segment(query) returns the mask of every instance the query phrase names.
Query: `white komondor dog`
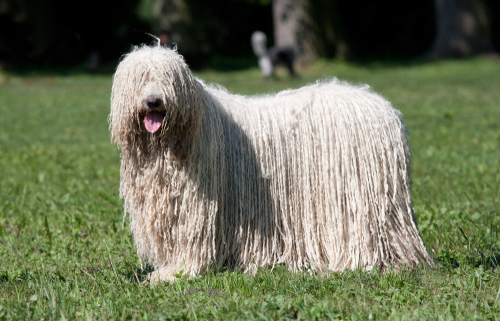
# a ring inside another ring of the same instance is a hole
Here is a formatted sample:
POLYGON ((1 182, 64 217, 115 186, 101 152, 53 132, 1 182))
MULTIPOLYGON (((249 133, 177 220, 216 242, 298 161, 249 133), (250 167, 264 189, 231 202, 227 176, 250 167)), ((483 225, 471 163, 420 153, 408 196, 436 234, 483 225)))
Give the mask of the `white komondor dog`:
POLYGON ((383 98, 364 87, 357 87, 333 80, 265 96, 248 97, 231 94, 222 88, 210 86, 193 76, 183 59, 176 51, 160 47, 141 47, 126 55, 119 65, 113 79, 110 121, 111 138, 122 150, 120 193, 130 217, 130 226, 139 256, 157 267, 152 276, 155 280, 168 280, 181 270, 192 276, 225 265, 231 270, 252 271, 284 262, 290 270, 339 271, 346 269, 395 268, 420 265, 436 266, 419 235, 410 193, 410 155, 405 128, 398 112, 383 98))

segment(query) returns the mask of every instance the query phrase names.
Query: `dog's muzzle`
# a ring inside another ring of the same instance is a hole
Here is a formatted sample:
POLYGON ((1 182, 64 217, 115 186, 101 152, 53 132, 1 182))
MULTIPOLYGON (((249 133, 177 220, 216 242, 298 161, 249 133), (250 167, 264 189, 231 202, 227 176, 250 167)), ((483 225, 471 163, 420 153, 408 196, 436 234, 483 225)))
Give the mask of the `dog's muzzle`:
POLYGON ((144 117, 144 124, 148 132, 153 133, 157 131, 161 127, 164 117, 164 110, 163 112, 164 103, 162 99, 154 96, 148 96, 145 101, 145 105, 147 106, 146 113, 144 117))

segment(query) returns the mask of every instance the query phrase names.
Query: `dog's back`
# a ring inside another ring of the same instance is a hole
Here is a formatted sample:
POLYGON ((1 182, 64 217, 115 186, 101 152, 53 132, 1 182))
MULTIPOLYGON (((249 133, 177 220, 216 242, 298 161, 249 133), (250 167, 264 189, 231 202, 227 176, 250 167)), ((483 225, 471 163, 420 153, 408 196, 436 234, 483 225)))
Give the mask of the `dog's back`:
MULTIPOLYGON (((259 235, 260 239, 280 240, 276 242, 263 243, 279 262, 287 262, 295 269, 302 269, 311 264, 314 269, 340 270, 362 266, 397 266, 401 260, 408 264, 414 264, 429 257, 420 239, 411 207, 410 183, 410 157, 405 128, 400 118, 400 113, 387 101, 367 88, 351 86, 336 79, 272 95, 249 97, 233 95, 215 87, 204 87, 227 114, 226 122, 234 123, 231 130, 225 130, 227 164, 241 164, 242 154, 252 154, 258 164, 244 165, 236 171, 231 169, 227 174, 237 177, 238 183, 230 183, 229 196, 223 201, 235 206, 228 217, 247 215, 254 209, 247 206, 258 202, 260 214, 251 214, 255 221, 246 225, 266 226, 267 235, 259 235), (398 238, 400 233, 407 233, 412 240, 398 238), (247 201, 234 201, 244 196, 247 201)), ((242 235, 236 239, 246 239, 242 235)))

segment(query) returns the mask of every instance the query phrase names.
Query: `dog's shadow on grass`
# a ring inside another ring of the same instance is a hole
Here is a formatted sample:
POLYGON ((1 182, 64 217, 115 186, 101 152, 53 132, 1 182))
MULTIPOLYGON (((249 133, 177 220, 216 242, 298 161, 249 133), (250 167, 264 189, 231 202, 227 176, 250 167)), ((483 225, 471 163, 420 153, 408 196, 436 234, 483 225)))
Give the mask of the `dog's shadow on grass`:
POLYGON ((494 251, 488 254, 484 254, 482 251, 476 250, 477 255, 469 254, 464 257, 457 254, 447 253, 438 257, 439 264, 445 267, 453 269, 459 268, 460 266, 465 265, 476 268, 479 268, 481 265, 485 270, 490 269, 494 270, 500 266, 500 251, 494 251))
POLYGON ((488 255, 483 254, 481 251, 477 251, 479 254, 481 258, 476 263, 476 267, 483 266, 483 268, 488 269, 490 268, 494 270, 495 269, 500 265, 500 251, 493 252, 488 255))
POLYGON ((219 107, 222 128, 221 157, 221 170, 225 172, 223 192, 216 196, 218 202, 224 205, 218 209, 215 219, 216 226, 224 229, 224 233, 215 233, 215 262, 211 262, 209 268, 219 271, 226 269, 233 271, 248 267, 249 262, 243 260, 249 242, 256 251, 265 251, 265 244, 272 238, 275 225, 281 223, 276 216, 275 208, 271 194, 271 183, 264 173, 259 156, 259 152, 253 144, 249 135, 223 108, 219 107), (255 246, 256 241, 260 244, 255 246))
POLYGON ((132 283, 141 284, 146 281, 148 280, 148 274, 155 271, 155 270, 154 266, 148 263, 147 263, 142 267, 135 267, 130 264, 131 263, 126 262, 127 268, 128 271, 125 273, 125 277, 132 283))

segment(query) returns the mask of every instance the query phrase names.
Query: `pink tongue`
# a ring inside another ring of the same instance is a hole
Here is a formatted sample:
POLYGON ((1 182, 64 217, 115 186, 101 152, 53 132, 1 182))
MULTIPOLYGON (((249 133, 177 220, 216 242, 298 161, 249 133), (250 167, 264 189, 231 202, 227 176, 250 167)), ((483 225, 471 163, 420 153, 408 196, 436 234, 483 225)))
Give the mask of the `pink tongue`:
POLYGON ((163 119, 163 117, 161 113, 157 111, 151 111, 146 114, 144 118, 144 124, 148 132, 153 133, 157 131, 161 126, 163 119))

